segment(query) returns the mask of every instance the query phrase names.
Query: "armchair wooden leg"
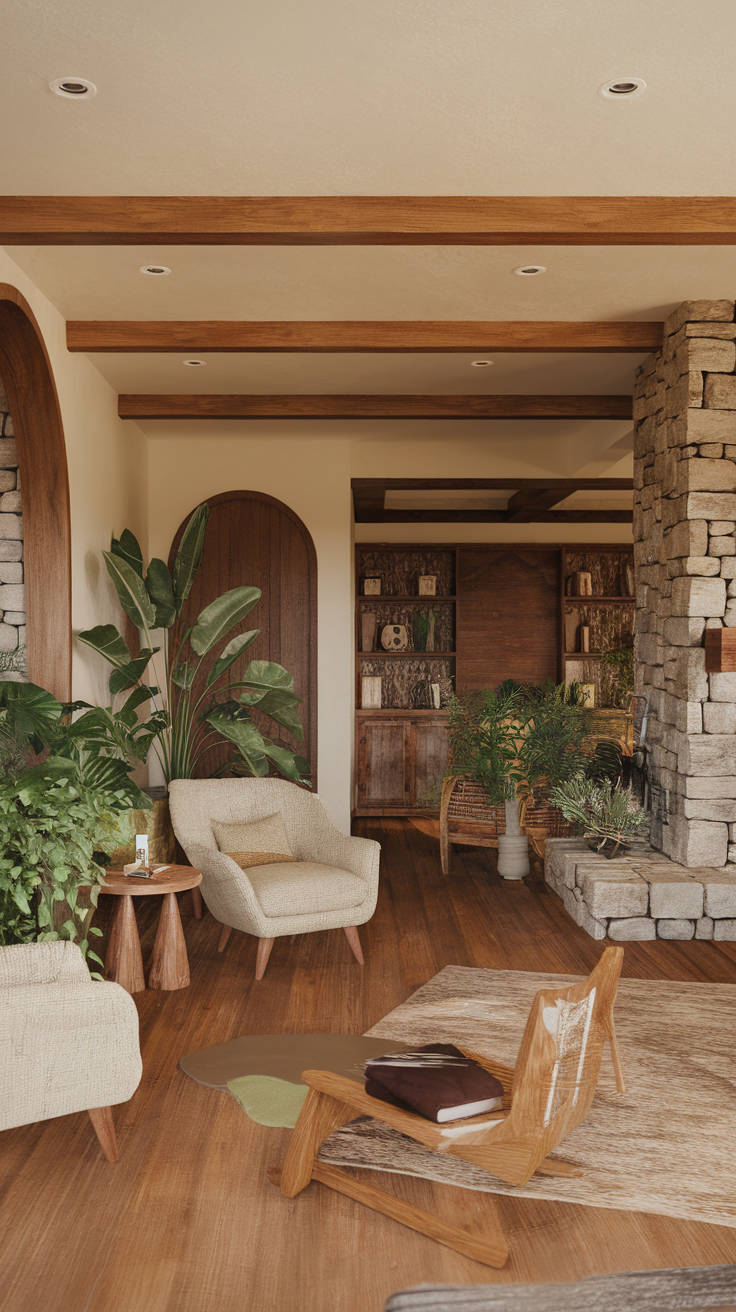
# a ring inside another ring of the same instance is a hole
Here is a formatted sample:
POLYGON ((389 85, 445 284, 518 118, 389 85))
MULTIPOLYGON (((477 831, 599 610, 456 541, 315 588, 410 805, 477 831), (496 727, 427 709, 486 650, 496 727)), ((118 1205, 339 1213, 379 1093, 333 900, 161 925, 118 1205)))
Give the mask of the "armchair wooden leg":
POLYGON ((625 1084, 621 1059, 613 1018, 611 1015, 606 1022, 606 1026, 611 1052, 614 1069, 617 1090, 619 1094, 625 1093, 625 1084))
POLYGON ((223 952, 232 930, 232 926, 222 925, 221 933, 218 944, 218 952, 223 952))
POLYGON ((364 965, 364 959, 362 951, 357 927, 351 926, 349 927, 344 927, 344 931, 357 962, 362 966, 364 965))
POLYGON ((194 915, 196 919, 202 919, 203 913, 203 902, 201 890, 200 886, 195 886, 191 889, 194 915))
POLYGON ((88 1113, 98 1139, 108 1162, 115 1164, 118 1160, 118 1151, 112 1110, 110 1106, 88 1109, 88 1113))
POLYGON ((258 945, 256 962, 255 979, 259 981, 263 978, 275 939, 273 938, 259 938, 258 945))

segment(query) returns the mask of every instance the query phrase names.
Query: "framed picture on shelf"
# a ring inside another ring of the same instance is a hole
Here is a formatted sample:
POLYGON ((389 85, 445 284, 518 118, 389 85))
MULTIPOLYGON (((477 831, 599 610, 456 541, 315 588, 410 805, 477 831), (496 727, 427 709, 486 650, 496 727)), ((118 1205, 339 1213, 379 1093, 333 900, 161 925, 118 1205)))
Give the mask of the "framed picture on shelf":
POLYGON ((382 703, 382 678, 379 676, 362 676, 361 681, 361 705, 362 709, 381 709, 382 703))
POLYGON ((419 577, 418 582, 418 595, 435 596, 437 591, 437 575, 424 575, 419 577))
POLYGON ((363 590, 363 594, 367 596, 374 596, 381 595, 381 581, 380 577, 364 578, 363 590))

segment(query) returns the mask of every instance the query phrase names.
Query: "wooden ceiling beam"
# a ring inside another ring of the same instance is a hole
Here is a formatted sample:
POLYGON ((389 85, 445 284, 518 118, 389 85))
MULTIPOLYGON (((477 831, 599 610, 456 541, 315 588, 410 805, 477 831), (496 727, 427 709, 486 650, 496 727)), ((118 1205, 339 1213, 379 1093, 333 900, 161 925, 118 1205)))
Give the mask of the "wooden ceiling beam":
POLYGON ((229 419, 304 418, 347 419, 379 418, 392 419, 499 419, 564 418, 632 420, 632 397, 628 395, 351 395, 295 395, 121 394, 118 398, 118 413, 121 418, 140 419, 229 419))
POLYGON ((377 515, 355 514, 355 523, 512 523, 516 522, 531 523, 633 523, 633 511, 623 509, 601 510, 580 510, 550 511, 531 514, 521 519, 510 519, 505 511, 487 510, 453 510, 444 511, 436 510, 385 510, 377 515))
POLYGON ((227 321, 68 321, 67 345, 70 352, 105 353, 460 353, 518 352, 647 353, 662 347, 662 322, 635 321, 588 322, 580 321, 227 321))
POLYGON ((0 245, 55 245, 246 244, 259 245, 709 245, 736 244, 736 197, 584 196, 580 197, 396 196, 298 197, 115 196, 7 196, 0 198, 0 245))
POLYGON ((632 523, 632 509, 576 509, 553 510, 555 505, 576 491, 633 491, 633 480, 624 478, 575 478, 543 479, 510 477, 485 479, 352 479, 355 523, 559 523, 632 523), (506 509, 385 508, 386 491, 472 491, 477 492, 514 489, 506 509))

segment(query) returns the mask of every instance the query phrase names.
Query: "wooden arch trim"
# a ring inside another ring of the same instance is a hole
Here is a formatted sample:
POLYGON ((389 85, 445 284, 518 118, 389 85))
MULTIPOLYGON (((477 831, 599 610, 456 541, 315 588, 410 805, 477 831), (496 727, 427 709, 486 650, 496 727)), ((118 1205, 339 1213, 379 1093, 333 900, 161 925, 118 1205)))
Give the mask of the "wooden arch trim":
MULTIPOLYGON (((230 490, 204 499, 189 511, 178 528, 172 541, 168 559, 169 570, 173 569, 174 560, 187 522, 199 505, 206 504, 213 507, 232 501, 251 501, 272 507, 290 520, 304 543, 308 562, 308 629, 304 636, 304 642, 308 655, 309 682, 305 690, 296 689, 304 698, 302 719, 305 730, 305 747, 311 766, 310 778, 315 793, 317 789, 318 752, 318 678, 317 655, 318 615, 318 574, 316 549, 309 529, 300 517, 286 504, 268 494, 253 490, 230 490)), ((253 612, 253 622, 259 627, 257 613, 253 612)), ((181 615, 186 616, 187 602, 181 615)))
POLYGON ((0 282, 0 375, 8 400, 17 441, 24 528, 24 577, 26 596, 28 672, 31 681, 47 688, 61 700, 71 699, 72 649, 71 605, 71 523, 67 458, 60 406, 49 356, 37 321, 25 298, 14 286, 0 282))

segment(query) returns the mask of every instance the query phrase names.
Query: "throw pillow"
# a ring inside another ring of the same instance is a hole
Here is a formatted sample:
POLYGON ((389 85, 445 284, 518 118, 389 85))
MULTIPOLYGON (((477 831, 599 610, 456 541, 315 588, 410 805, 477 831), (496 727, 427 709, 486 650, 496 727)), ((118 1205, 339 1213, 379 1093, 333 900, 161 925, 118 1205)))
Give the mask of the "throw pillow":
POLYGON ((295 861, 284 828, 281 813, 277 812, 260 820, 249 823, 232 824, 212 820, 212 827, 219 849, 233 859, 243 870, 260 865, 295 861))

